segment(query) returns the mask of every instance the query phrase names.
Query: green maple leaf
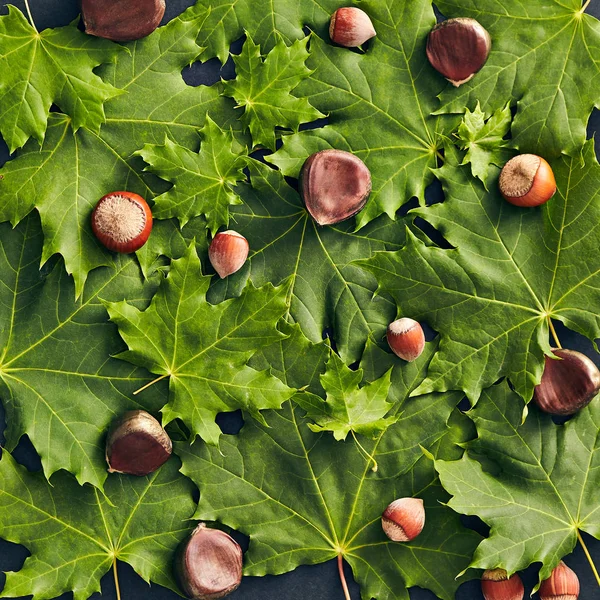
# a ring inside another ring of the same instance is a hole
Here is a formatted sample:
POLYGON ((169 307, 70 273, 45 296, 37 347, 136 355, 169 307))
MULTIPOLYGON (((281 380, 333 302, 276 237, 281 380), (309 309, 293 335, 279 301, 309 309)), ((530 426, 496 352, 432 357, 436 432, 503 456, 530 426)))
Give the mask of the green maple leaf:
POLYGON ((508 0, 500 4, 493 0, 441 0, 435 3, 446 17, 471 17, 476 19, 490 32, 492 39, 492 50, 486 65, 471 81, 458 88, 447 87, 441 96, 442 106, 440 113, 460 113, 479 102, 487 114, 503 107, 508 99, 518 110, 512 127, 513 143, 523 152, 533 152, 547 157, 558 156, 562 151, 574 156, 578 153, 586 138, 586 128, 592 109, 600 106, 600 22, 584 12, 581 0, 532 0, 525 3, 515 0, 508 0))
POLYGON ((79 481, 101 486, 107 475, 104 454, 104 437, 110 422, 126 410, 143 408, 157 412, 165 402, 164 390, 159 387, 140 404, 131 398, 131 392, 151 380, 147 372, 112 358, 112 354, 122 350, 123 346, 114 326, 109 323, 100 299, 119 300, 127 297, 142 307, 146 306, 157 285, 154 281, 143 282, 139 268, 131 257, 119 256, 111 268, 100 269, 91 276, 81 297, 74 302, 73 285, 59 261, 39 272, 42 236, 38 217, 32 214, 14 230, 5 224, 0 226, 0 323, 0 388, 7 415, 6 448, 14 450, 22 435, 27 434, 40 455, 46 477, 62 468, 73 472, 79 481))
MULTIPOLYGON (((434 454, 445 455, 444 440, 449 432, 446 423, 458 399, 454 393, 407 400, 408 394, 421 377, 431 352, 427 352, 417 363, 400 366, 397 359, 371 345, 363 363, 366 379, 377 379, 394 365, 392 394, 401 418, 375 439, 365 438, 363 444, 379 463, 379 474, 372 473, 371 464, 354 441, 337 442, 327 433, 317 434, 311 431, 301 409, 289 402, 283 410, 266 414, 267 425, 252 421, 247 422, 238 436, 224 436, 219 451, 198 442, 191 447, 180 445, 177 450, 183 461, 182 471, 196 482, 202 482, 201 496, 196 518, 218 520, 249 535, 252 540, 245 556, 245 574, 255 576, 288 572, 303 564, 315 564, 334 559, 349 561, 364 598, 408 600, 407 588, 415 585, 430 589, 441 598, 451 600, 459 583, 455 576, 468 565, 478 535, 463 528, 456 516, 439 502, 446 496, 437 482, 432 461, 424 455, 420 445, 429 447, 434 454), (412 544, 391 543, 381 529, 381 513, 390 501, 406 495, 424 498, 427 515, 425 530, 412 544)), ((291 329, 291 337, 264 351, 257 364, 268 366, 291 387, 308 384, 311 393, 322 391, 319 375, 325 368, 329 348, 322 344, 312 345, 296 327, 291 329)))
POLYGON ((224 94, 235 99, 239 108, 243 108, 242 123, 250 132, 255 146, 263 146, 274 151, 276 143, 275 126, 297 131, 300 125, 326 116, 312 106, 307 98, 298 98, 293 95, 294 89, 312 73, 304 64, 309 56, 307 47, 310 37, 296 41, 289 48, 281 38, 263 61, 260 50, 260 46, 255 44, 248 34, 240 56, 233 56, 236 68, 236 78, 224 83, 224 94))
POLYGON ((435 97, 444 83, 428 64, 426 53, 426 38, 436 21, 431 4, 428 0, 401 2, 394 0, 366 0, 360 5, 371 17, 377 33, 365 55, 350 51, 314 37, 311 42, 311 53, 307 65, 314 73, 296 88, 295 95, 308 97, 314 106, 329 117, 329 124, 323 128, 283 137, 283 148, 268 158, 288 176, 297 177, 304 162, 310 154, 328 147, 352 152, 365 162, 372 174, 373 191, 367 205, 356 217, 357 228, 362 227, 381 214, 386 214, 393 219, 401 205, 416 196, 423 205, 425 189, 433 180, 431 169, 436 168, 443 139, 458 126, 458 118, 430 116, 437 106, 435 97))
POLYGON ((171 570, 164 567, 172 561, 176 547, 190 531, 189 519, 194 511, 193 484, 177 472, 178 461, 173 459, 159 470, 146 477, 111 476, 106 486, 106 497, 90 486, 80 487, 70 475, 63 473, 55 475, 49 484, 41 473, 31 473, 17 463, 8 452, 4 452, 0 464, 0 534, 3 539, 26 546, 30 553, 21 570, 7 573, 2 597, 9 598, 31 596, 36 600, 49 600, 69 591, 73 592, 75 600, 84 600, 100 589, 100 579, 112 566, 116 570, 117 560, 129 563, 146 582, 151 581, 178 592, 171 570))
POLYGON ((118 356, 159 375, 158 380, 170 378, 170 401, 163 410, 165 424, 179 417, 189 426, 194 436, 199 435, 212 444, 218 443, 221 432, 214 420, 219 412, 228 412, 242 408, 260 420, 260 409, 278 407, 295 392, 267 372, 247 367, 248 360, 261 348, 284 336, 275 326, 285 312, 286 286, 275 287, 268 285, 258 289, 249 285, 240 296, 215 305, 208 303, 205 297, 212 277, 203 275, 195 248, 192 244, 184 257, 173 262, 168 275, 162 283, 149 308, 142 312, 125 301, 107 304, 111 320, 119 326, 119 332, 130 349, 118 356))
POLYGON ((302 0, 302 2, 291 2, 287 0, 273 0, 257 9, 255 0, 237 0, 233 3, 229 0, 198 0, 196 6, 203 19, 200 23, 198 42, 204 49, 201 59, 205 60, 217 56, 223 64, 228 60, 230 45, 246 33, 267 52, 274 48, 281 38, 288 42, 293 42, 305 37, 304 27, 308 25, 322 36, 327 35, 330 16, 338 8, 346 4, 340 0, 302 0))
POLYGON ((471 566, 478 568, 503 568, 512 573, 525 568, 535 562, 541 563, 540 581, 546 579, 560 560, 575 548, 580 530, 600 539, 600 520, 597 496, 600 483, 600 403, 596 400, 565 425, 555 425, 550 416, 536 409, 531 411, 526 421, 522 424, 523 402, 505 382, 486 391, 475 409, 469 413, 477 426, 478 438, 467 446, 467 451, 461 460, 435 462, 444 486, 453 496, 448 505, 460 513, 478 516, 491 526, 490 536, 481 543, 476 552, 471 566), (485 459, 485 469, 477 458, 485 459))
POLYGON ((0 131, 9 148, 11 153, 25 144, 31 136, 41 143, 44 139, 51 105, 56 104, 64 112, 71 116, 75 130, 84 126, 97 132, 105 119, 103 104, 108 100, 122 93, 93 72, 100 65, 113 62, 117 57, 120 47, 110 42, 89 36, 77 29, 76 23, 67 26, 38 33, 17 7, 8 5, 8 15, 0 16, 0 71, 2 75, 0 86, 0 104, 3 108, 0 123, 0 131))
MULTIPOLYGON (((512 115, 508 105, 503 109, 499 109, 487 119, 478 102, 474 112, 467 110, 457 132, 457 137, 459 141, 459 145, 466 153, 462 164, 470 164, 473 176, 478 178, 487 186, 491 166, 503 167, 506 162, 513 156, 513 152, 509 149, 509 143, 503 139, 510 131, 512 115)), ((493 176, 497 174, 496 170, 492 169, 493 176)))
POLYGON ((474 403, 483 389, 507 375, 519 393, 528 401, 542 376, 545 353, 551 353, 548 341, 550 319, 556 319, 593 340, 600 336, 600 319, 596 310, 600 288, 600 261, 597 250, 597 231, 600 221, 600 170, 591 140, 583 149, 583 159, 564 157, 552 163, 558 185, 557 195, 541 208, 529 209, 515 207, 503 200, 495 185, 489 193, 466 172, 466 168, 457 166, 455 157, 447 152, 448 163, 438 172, 447 195, 444 203, 413 211, 437 228, 456 249, 447 250, 425 245, 410 234, 405 248, 396 253, 380 253, 361 265, 378 278, 380 289, 393 295, 403 314, 427 322, 441 334, 440 350, 431 363, 427 379, 415 390, 415 394, 462 388, 474 403))
POLYGON ((299 396, 297 400, 303 409, 307 410, 307 417, 314 422, 308 425, 313 432, 332 431, 336 440, 345 440, 349 433, 354 432, 366 436, 374 437, 399 419, 396 417, 383 418, 392 410, 393 404, 387 400, 391 384, 391 370, 378 379, 360 387, 363 377, 362 369, 354 371, 347 367, 337 355, 332 352, 325 372, 321 377, 321 382, 327 393, 327 401, 314 394, 299 396))
POLYGON ((240 184, 238 191, 245 204, 234 208, 232 216, 236 230, 248 239, 250 247, 250 267, 212 286, 209 298, 214 301, 240 292, 249 274, 254 284, 260 286, 270 282, 277 285, 291 278, 291 285, 286 299, 287 309, 294 321, 300 323, 305 334, 314 341, 322 340, 325 331, 329 330, 336 342, 338 350, 344 361, 351 363, 359 360, 363 352, 366 338, 372 335, 374 339, 380 339, 396 312, 393 302, 386 298, 371 299, 377 284, 375 278, 351 264, 354 259, 371 257, 377 250, 398 249, 405 240, 405 230, 395 222, 383 217, 371 224, 358 235, 353 234, 353 224, 348 222, 329 227, 319 227, 306 211, 298 193, 287 184, 282 174, 254 160, 249 160, 250 184, 240 184))
POLYGON ((229 207, 242 202, 234 190, 235 185, 244 179, 245 151, 235 140, 232 131, 222 129, 208 116, 202 132, 203 140, 199 154, 195 153, 167 138, 163 145, 147 145, 137 153, 148 164, 151 171, 163 179, 172 183, 174 187, 156 198, 152 215, 158 219, 177 217, 182 227, 193 217, 204 216, 213 235, 222 225, 227 225, 229 220, 229 207))
POLYGON ((199 17, 191 9, 145 39, 129 45, 128 52, 121 52, 116 63, 101 70, 102 78, 127 92, 106 104, 106 122, 99 133, 86 128, 76 129, 73 120, 62 114, 52 114, 41 150, 33 140, 0 170, 0 221, 10 220, 14 226, 35 208, 40 213, 44 232, 44 247, 42 263, 58 252, 64 257, 67 272, 74 275, 76 296, 81 294, 89 272, 98 267, 112 264, 114 255, 101 246, 92 233, 90 219, 92 209, 102 196, 116 190, 129 190, 149 199, 166 191, 165 183, 149 173, 143 175, 143 160, 132 154, 146 144, 162 144, 167 136, 179 144, 196 149, 199 143, 198 131, 204 124, 207 111, 222 128, 229 128, 235 119, 233 102, 219 97, 219 86, 191 88, 182 80, 181 69, 196 60, 201 51, 195 42, 199 17))

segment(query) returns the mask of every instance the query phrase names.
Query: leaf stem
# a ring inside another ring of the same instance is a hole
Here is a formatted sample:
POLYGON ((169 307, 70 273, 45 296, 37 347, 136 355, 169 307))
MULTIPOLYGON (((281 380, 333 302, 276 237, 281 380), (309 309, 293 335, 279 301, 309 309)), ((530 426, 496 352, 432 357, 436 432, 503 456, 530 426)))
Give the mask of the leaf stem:
POLYGON ((583 6, 581 10, 581 14, 582 12, 583 14, 591 2, 591 0, 587 0, 587 1, 583 6))
POLYGON ((556 330, 552 321, 551 318, 548 318, 549 327, 555 342, 557 348, 562 348, 562 346, 558 337, 556 330))
POLYGON ((171 374, 167 373, 155 379, 133 392, 133 395, 136 395, 140 393, 153 385, 163 379, 164 379, 170 375, 171 374))
POLYGON ((587 547, 579 530, 577 530, 578 539, 582 547, 594 574, 594 575, 600 587, 600 575, 594 563, 590 553, 587 547))
POLYGON ((343 563, 343 558, 342 554, 338 554, 338 569, 341 582, 342 586, 345 596, 346 600, 352 600, 350 595, 345 576, 344 572, 343 563))
POLYGON ((28 0, 24 0, 24 1, 29 18, 30 22, 36 33, 39 33, 33 19, 28 0))
POLYGON ((120 588, 119 581, 117 564, 117 560, 115 556, 113 563, 113 572, 115 584, 117 600, 121 600, 120 588))
POLYGON ((377 472, 378 470, 378 464, 375 458, 369 453, 366 450, 360 443, 357 438, 354 431, 352 431, 352 435, 358 447, 369 461, 369 462, 373 462, 374 467, 373 465, 372 472, 377 472))

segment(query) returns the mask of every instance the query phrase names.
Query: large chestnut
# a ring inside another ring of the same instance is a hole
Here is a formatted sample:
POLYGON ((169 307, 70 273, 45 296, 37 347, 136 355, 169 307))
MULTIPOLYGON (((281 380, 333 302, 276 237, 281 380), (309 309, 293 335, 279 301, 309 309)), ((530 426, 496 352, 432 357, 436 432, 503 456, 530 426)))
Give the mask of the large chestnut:
POLYGON ((165 0, 81 0, 81 11, 86 33, 118 42, 127 42, 137 40, 149 35, 158 27, 165 13, 165 0))

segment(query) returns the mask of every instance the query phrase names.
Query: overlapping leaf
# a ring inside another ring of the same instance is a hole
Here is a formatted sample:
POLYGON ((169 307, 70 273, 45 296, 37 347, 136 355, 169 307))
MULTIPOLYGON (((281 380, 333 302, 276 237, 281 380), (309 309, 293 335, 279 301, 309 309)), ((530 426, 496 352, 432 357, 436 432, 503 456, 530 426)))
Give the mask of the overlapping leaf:
POLYGON ((104 102, 122 93, 93 72, 100 65, 113 62, 121 48, 110 42, 89 36, 78 30, 76 23, 60 28, 44 30, 39 34, 16 7, 10 5, 8 15, 0 16, 0 107, 0 131, 11 152, 23 146, 31 136, 41 143, 44 139, 51 105, 55 104, 72 118, 74 130, 84 126, 97 133, 104 120, 104 102))
POLYGON ((541 562, 540 581, 546 579, 561 559, 572 551, 577 542, 578 531, 584 531, 600 539, 600 516, 598 512, 598 487, 600 483, 600 443, 598 433, 600 429, 600 403, 596 400, 565 425, 555 425, 550 416, 534 408, 522 425, 523 401, 504 382, 486 391, 476 408, 470 412, 478 430, 478 439, 469 445, 467 453, 460 461, 435 461, 444 487, 453 495, 449 505, 460 513, 478 516, 491 526, 490 536, 481 543, 475 554, 472 566, 480 568, 504 568, 511 573, 524 568, 535 562, 541 562), (483 469, 477 457, 484 456, 488 469, 483 469))
POLYGON ((528 401, 543 372, 544 353, 550 351, 548 340, 549 319, 556 319, 593 340, 600 336, 600 320, 596 308, 600 302, 600 258, 597 250, 600 221, 600 170, 591 140, 585 145, 583 159, 563 157, 553 163, 559 191, 545 206, 532 209, 514 207, 504 201, 494 185, 490 194, 448 153, 449 162, 439 172, 446 195, 445 203, 414 211, 435 226, 456 249, 445 250, 425 245, 410 234, 406 247, 397 253, 381 253, 361 264, 377 277, 381 289, 392 294, 400 306, 402 314, 426 321, 441 334, 440 349, 430 365, 427 379, 415 390, 415 394, 461 388, 475 402, 482 391, 503 376, 508 376, 518 392, 528 401))
POLYGON ((107 304, 111 320, 119 326, 119 331, 130 349, 119 357, 144 367, 159 376, 158 380, 169 378, 171 400, 163 410, 165 423, 181 417, 195 435, 199 435, 212 444, 217 444, 221 433, 214 419, 219 412, 228 412, 241 408, 260 419, 259 409, 278 407, 295 392, 265 371, 258 371, 247 366, 247 362, 259 349, 285 336, 276 327, 286 309, 285 301, 287 286, 257 288, 249 285, 239 298, 227 300, 217 305, 208 304, 206 297, 211 278, 203 275, 195 247, 191 245, 183 258, 173 261, 168 275, 162 283, 149 308, 142 312, 126 301, 107 304))
POLYGON ((446 17, 473 17, 489 30, 492 38, 492 50, 487 63, 474 79, 457 89, 449 85, 441 96, 443 112, 464 112, 465 108, 473 108, 480 101, 484 111, 490 113, 502 108, 508 100, 518 110, 512 129, 514 145, 523 151, 536 153, 549 157, 556 156, 563 152, 575 156, 586 139, 586 128, 593 106, 600 107, 600 22, 583 11, 590 1, 574 0, 508 0, 501 2, 494 0, 441 0, 435 3, 446 17))
POLYGON ((103 442, 106 431, 111 421, 127 409, 142 408, 158 412, 166 400, 163 389, 159 387, 143 398, 143 407, 131 397, 131 392, 151 380, 147 372, 109 357, 124 348, 115 327, 107 322, 107 315, 101 301, 127 298, 141 307, 146 306, 157 285, 152 282, 143 282, 139 268, 133 258, 117 257, 112 267, 99 270, 91 276, 81 297, 75 302, 72 282, 64 272, 64 266, 59 262, 39 273, 42 236, 38 218, 33 214, 12 231, 6 223, 0 226, 0 348, 0 387, 7 416, 6 446, 9 450, 14 448, 23 434, 27 433, 41 457, 46 477, 60 469, 66 469, 74 473, 79 481, 101 486, 106 477, 103 442))
POLYGON ((93 237, 89 221, 93 207, 103 195, 116 190, 131 190, 149 199, 165 190, 166 185, 150 174, 143 175, 143 160, 131 155, 146 144, 163 144, 167 136, 176 142, 196 151, 199 145, 198 131, 205 122, 207 111, 220 126, 228 129, 235 118, 232 102, 219 97, 219 86, 194 88, 186 85, 181 76, 181 69, 195 60, 201 51, 194 41, 200 17, 193 8, 147 38, 129 45, 128 52, 120 52, 117 64, 103 68, 102 77, 126 93, 106 104, 106 122, 99 134, 86 128, 75 131, 74 122, 64 115, 54 114, 50 117, 48 130, 41 152, 36 142, 32 141, 1 170, 0 193, 0 221, 9 220, 15 225, 35 208, 40 212, 44 234, 43 262, 56 252, 64 256, 67 272, 74 275, 77 296, 81 295, 88 273, 94 268, 112 263, 113 257, 93 237))
POLYGON ((0 534, 4 539, 25 545, 31 554, 20 571, 8 573, 2 595, 6 598, 33 596, 34 600, 49 600, 72 590, 75 600, 84 600, 100 589, 100 579, 117 560, 130 564, 141 577, 176 591, 177 587, 168 565, 172 562, 175 548, 191 529, 189 519, 194 512, 193 484, 178 472, 178 460, 173 459, 158 471, 146 477, 111 476, 106 486, 106 497, 90 486, 80 487, 70 475, 63 473, 55 475, 49 484, 40 473, 31 473, 16 463, 8 452, 4 452, 0 464, 0 534))
POLYGON ((236 67, 236 79, 225 82, 224 93, 236 100, 238 108, 243 109, 241 120, 252 136, 254 146, 263 146, 274 151, 276 142, 275 128, 279 127, 297 131, 300 125, 326 116, 313 108, 307 98, 297 98, 292 93, 300 82, 309 76, 310 72, 305 63, 309 55, 307 48, 310 37, 294 42, 289 48, 281 38, 276 45, 263 60, 261 56, 260 47, 247 36, 241 55, 233 57, 236 67))
POLYGON ((206 124, 202 131, 203 141, 198 154, 167 139, 163 145, 146 145, 137 153, 150 165, 149 170, 173 184, 172 188, 155 199, 153 216, 158 219, 177 217, 183 227, 193 217, 204 216, 210 229, 214 234, 220 226, 229 224, 229 207, 242 202, 233 189, 237 183, 245 179, 243 171, 245 151, 236 141, 231 131, 223 130, 208 116, 206 124))
POLYGON ((364 0, 360 5, 372 18, 377 34, 366 54, 356 53, 316 38, 311 41, 311 54, 307 64, 314 73, 297 87, 295 95, 306 95, 317 109, 329 115, 329 125, 323 128, 285 137, 283 148, 270 158, 286 175, 297 176, 304 161, 312 152, 331 147, 352 152, 365 161, 372 174, 373 192, 365 208, 357 217, 357 227, 362 227, 382 213, 394 218, 397 209, 415 195, 423 204, 425 188, 433 179, 431 169, 436 167, 440 149, 443 145, 442 134, 449 135, 459 122, 455 118, 430 116, 437 106, 435 96, 444 86, 443 78, 431 68, 427 60, 425 49, 427 35, 436 22, 431 3, 427 0, 364 0))
MULTIPOLYGON (((309 428, 301 410, 289 402, 282 411, 269 412, 266 417, 269 427, 253 421, 247 422, 239 435, 224 437, 219 451, 198 442, 191 448, 181 445, 177 449, 183 460, 183 472, 202 485, 200 502, 196 518, 218 520, 251 536, 250 547, 245 557, 245 571, 249 576, 288 572, 302 564, 314 564, 341 557, 349 562, 363 590, 363 597, 384 600, 408 599, 407 587, 416 585, 433 590, 440 598, 451 599, 457 586, 456 575, 468 564, 477 535, 462 528, 456 516, 440 503, 445 494, 436 482, 431 461, 423 455, 420 444, 431 447, 434 453, 446 453, 439 448, 448 432, 446 423, 458 397, 452 394, 405 400, 419 379, 428 359, 429 351, 417 364, 401 365, 399 360, 371 345, 363 364, 367 379, 377 379, 393 366, 391 401, 395 401, 400 420, 375 439, 362 439, 363 445, 379 462, 379 474, 373 473, 371 463, 358 448, 354 441, 336 442, 329 433, 315 434, 309 428), (394 544, 387 539, 381 528, 381 513, 390 500, 407 495, 422 497, 426 504, 427 521, 424 532, 411 544, 394 544)), ((321 390, 318 376, 325 368, 328 347, 309 344, 296 327, 290 338, 265 351, 259 364, 270 367, 291 386, 307 385, 314 394, 321 390)))
POLYGON ((307 424, 313 432, 332 431, 336 440, 345 440, 351 432, 373 437, 382 432, 397 420, 397 416, 385 417, 394 406, 388 400, 391 383, 391 370, 375 381, 360 385, 363 380, 362 368, 354 371, 347 367, 336 354, 332 352, 325 372, 321 377, 321 382, 327 394, 326 401, 314 394, 306 394, 298 396, 298 402, 307 412, 307 417, 314 422, 307 424))
MULTIPOLYGON (((478 104, 473 112, 467 110, 457 132, 458 144, 466 153, 462 164, 470 164, 473 176, 479 178, 486 186, 491 166, 503 167, 513 154, 509 147, 509 142, 504 139, 510 131, 512 117, 509 105, 503 109, 499 109, 487 119, 485 114, 478 104)), ((495 175, 496 170, 492 169, 495 175)))
POLYGON ((291 276, 291 285, 287 299, 287 309, 294 320, 299 323, 307 336, 314 341, 320 341, 326 331, 336 340, 337 348, 344 361, 350 363, 360 360, 366 340, 371 334, 378 341, 395 315, 395 307, 388 299, 380 298, 372 303, 371 298, 377 284, 374 278, 351 264, 354 259, 371 257, 376 250, 398 249, 405 240, 405 229, 384 216, 357 234, 353 234, 353 222, 345 222, 332 227, 319 227, 306 211, 298 193, 286 183, 281 173, 253 160, 249 164, 251 185, 244 184, 238 189, 245 205, 236 208, 232 218, 235 228, 250 241, 250 267, 214 286, 209 296, 212 300, 239 293, 249 272, 254 284, 260 286, 270 282, 277 285, 291 276))

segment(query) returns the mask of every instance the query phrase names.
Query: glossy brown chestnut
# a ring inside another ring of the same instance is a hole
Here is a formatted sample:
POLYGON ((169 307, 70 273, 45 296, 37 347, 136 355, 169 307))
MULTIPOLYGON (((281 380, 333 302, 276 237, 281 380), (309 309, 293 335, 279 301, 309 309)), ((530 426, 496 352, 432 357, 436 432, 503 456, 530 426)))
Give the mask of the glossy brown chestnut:
POLYGON ((557 189, 555 177, 551 167, 546 160, 536 155, 530 154, 522 154, 508 161, 502 170, 499 181, 500 190, 504 198, 513 205, 524 207, 534 207, 545 203, 553 197, 557 189))
POLYGON ((417 537, 423 530, 425 523, 425 512, 423 500, 416 498, 401 498, 391 503, 385 510, 382 516, 382 528, 389 539, 395 542, 406 542, 411 541, 417 537))
POLYGON ((376 35, 371 19, 363 10, 353 7, 344 7, 337 10, 331 17, 329 33, 330 37, 333 42, 342 46, 351 48, 360 46, 376 35))
POLYGON ((197 600, 213 600, 224 597, 239 587, 242 579, 242 550, 235 540, 223 531, 208 528, 202 522, 183 543, 178 550, 175 561, 175 572, 179 584, 183 592, 190 598, 197 600))
POLYGON ((118 42, 125 42, 137 40, 149 35, 158 27, 165 13, 165 0, 81 0, 81 11, 86 33, 118 42))
POLYGON ((108 194, 99 201, 92 214, 91 222, 93 231, 99 241, 110 250, 122 253, 128 253, 135 252, 145 244, 152 230, 153 220, 150 208, 145 200, 140 196, 134 193, 121 191, 108 194))
POLYGON ((316 222, 320 225, 332 225, 346 220, 354 216, 365 206, 371 191, 371 176, 369 170, 362 160, 352 154, 341 150, 329 149, 314 154, 308 158, 303 167, 300 176, 300 189, 306 208, 316 222))
POLYGON ((524 596, 524 587, 521 579, 518 574, 514 574, 509 578, 505 569, 494 569, 485 571, 482 577, 481 584, 482 590, 485 600, 523 600, 524 596))
POLYGON ((572 415, 591 402, 600 390, 600 372, 592 360, 583 354, 576 351, 564 349, 552 349, 553 354, 559 358, 559 361, 546 356, 544 372, 540 384, 534 389, 534 400, 540 409, 548 413, 556 415, 572 415))
POLYGON ((115 472, 139 476, 145 476, 155 471, 168 460, 172 452, 172 443, 168 435, 157 420, 147 412, 140 410, 135 410, 126 413, 112 424, 107 437, 106 446, 106 459, 111 473, 115 472))
POLYGON ((408 362, 416 360, 423 352, 425 345, 425 338, 423 330, 420 324, 415 320, 408 318, 402 318, 393 322, 388 326, 387 333, 387 340, 390 347, 397 356, 408 362))
POLYGON ((491 37, 485 28, 475 20, 470 18, 454 18, 439 23, 429 34, 427 44, 427 56, 432 66, 457 87, 469 81, 486 64, 491 48, 491 37))
POLYGON ((539 591, 540 600, 577 600, 580 592, 580 583, 578 577, 574 571, 561 561, 557 567, 553 571, 549 578, 542 582, 539 591))
POLYGON ((213 239, 209 247, 209 258, 212 265, 218 274, 220 278, 225 278, 241 269, 248 257, 249 251, 249 244, 245 237, 231 229, 217 234, 213 239))

